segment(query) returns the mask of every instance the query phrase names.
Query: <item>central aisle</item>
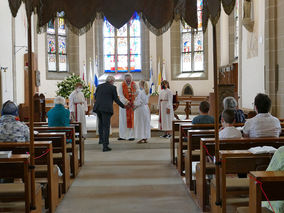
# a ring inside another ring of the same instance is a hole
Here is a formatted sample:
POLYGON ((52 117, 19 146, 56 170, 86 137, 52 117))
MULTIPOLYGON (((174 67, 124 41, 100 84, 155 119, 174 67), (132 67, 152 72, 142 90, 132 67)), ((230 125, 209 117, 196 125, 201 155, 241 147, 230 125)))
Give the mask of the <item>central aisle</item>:
POLYGON ((189 196, 181 179, 174 168, 169 164, 169 149, 128 149, 124 150, 114 150, 105 154, 99 150, 86 150, 86 162, 72 186, 57 209, 57 213, 74 212, 87 213, 91 212, 98 213, 190 213, 201 212, 189 196))

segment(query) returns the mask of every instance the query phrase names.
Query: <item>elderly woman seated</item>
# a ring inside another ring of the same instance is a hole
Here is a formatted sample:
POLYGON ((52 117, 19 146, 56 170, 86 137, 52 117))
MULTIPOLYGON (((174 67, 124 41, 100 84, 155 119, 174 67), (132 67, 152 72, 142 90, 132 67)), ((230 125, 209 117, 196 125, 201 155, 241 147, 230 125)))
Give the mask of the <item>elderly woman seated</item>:
MULTIPOLYGON (((229 109, 234 110, 235 118, 235 123, 245 123, 246 119, 245 121, 245 116, 243 111, 237 108, 238 106, 237 102, 234 97, 229 96, 229 97, 224 98, 223 103, 224 110, 225 110, 229 109)), ((221 123, 221 116, 220 114, 219 120, 221 123)))
POLYGON ((54 103, 55 103, 55 107, 48 111, 47 115, 48 117, 48 126, 53 127, 63 127, 70 126, 70 111, 64 107, 65 101, 66 100, 62 97, 59 96, 55 98, 54 103))
POLYGON ((17 119, 18 113, 18 108, 15 103, 11 102, 13 101, 8 101, 3 104, 3 105, 1 113, 0 124, 0 141, 3 142, 22 142, 29 141, 30 139, 30 134, 28 126, 17 119))

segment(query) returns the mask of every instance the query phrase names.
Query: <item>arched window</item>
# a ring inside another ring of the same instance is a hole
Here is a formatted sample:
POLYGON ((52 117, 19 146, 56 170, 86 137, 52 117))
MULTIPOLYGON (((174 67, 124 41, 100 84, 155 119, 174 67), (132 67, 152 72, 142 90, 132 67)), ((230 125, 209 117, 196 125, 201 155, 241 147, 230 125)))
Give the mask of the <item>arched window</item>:
POLYGON ((104 72, 109 73, 139 72, 141 72, 142 68, 141 63, 141 27, 140 18, 136 12, 129 22, 119 29, 115 29, 104 17, 103 30, 103 44, 104 66, 104 72))
POLYGON ((52 22, 52 20, 48 23, 47 34, 47 68, 49 72, 66 72, 68 71, 67 56, 67 49, 66 45, 67 41, 67 31, 65 21, 63 17, 64 17, 64 12, 60 12, 62 13, 58 13, 58 17, 54 20, 52 22))
POLYGON ((203 41, 202 20, 202 8, 203 0, 197 0, 198 29, 196 30, 192 28, 189 25, 185 24, 187 23, 181 24, 181 72, 183 73, 198 72, 204 72, 204 48, 203 41))

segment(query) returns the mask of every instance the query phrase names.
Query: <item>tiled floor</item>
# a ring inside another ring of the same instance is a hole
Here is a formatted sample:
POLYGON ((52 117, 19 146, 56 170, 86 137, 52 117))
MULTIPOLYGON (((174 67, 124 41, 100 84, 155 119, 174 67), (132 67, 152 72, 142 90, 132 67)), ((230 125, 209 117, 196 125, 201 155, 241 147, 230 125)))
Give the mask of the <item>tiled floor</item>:
POLYGON ((91 212, 98 213, 194 213, 201 212, 192 200, 185 188, 185 186, 175 169, 169 162, 169 149, 130 149, 124 144, 124 149, 115 147, 113 151, 104 154, 99 147, 94 147, 86 151, 86 162, 72 186, 57 209, 57 213, 74 212, 87 213, 91 212))

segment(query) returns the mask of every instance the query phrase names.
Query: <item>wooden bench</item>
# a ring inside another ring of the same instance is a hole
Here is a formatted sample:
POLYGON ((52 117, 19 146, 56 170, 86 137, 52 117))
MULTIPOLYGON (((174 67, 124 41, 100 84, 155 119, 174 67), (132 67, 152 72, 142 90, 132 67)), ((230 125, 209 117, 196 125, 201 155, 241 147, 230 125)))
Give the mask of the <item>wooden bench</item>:
MULTIPOLYGON (((71 128, 72 127, 75 127, 75 135, 76 143, 79 147, 79 165, 80 167, 84 165, 84 143, 85 141, 82 134, 82 124, 79 122, 74 122, 70 123, 71 128)), ((46 122, 34 122, 34 126, 37 127, 48 127, 48 123, 46 122)))
MULTIPOLYGON (((209 195, 206 191, 207 191, 206 179, 206 175, 215 173, 215 165, 206 162, 207 151, 211 156, 215 155, 215 138, 201 138, 200 143, 200 164, 197 164, 196 175, 196 191, 197 199, 198 203, 203 211, 207 210, 206 207, 209 195)), ((279 147, 284 145, 284 137, 277 138, 252 138, 230 139, 220 139, 220 150, 246 150, 252 147, 261 146, 270 146, 279 147)))
POLYGON ((175 143, 178 143, 179 139, 179 137, 176 137, 176 135, 179 136, 178 132, 179 130, 179 124, 186 123, 190 123, 191 125, 191 120, 173 120, 172 123, 172 136, 170 142, 170 147, 171 163, 174 165, 176 165, 175 143))
POLYGON ((214 124, 199 124, 185 123, 181 123, 183 124, 179 124, 179 135, 177 157, 177 168, 180 175, 182 175, 183 171, 183 166, 182 168, 183 162, 183 150, 187 149, 187 145, 184 146, 183 144, 185 140, 187 137, 187 131, 190 130, 201 130, 205 129, 209 130, 210 129, 214 129, 214 124))
MULTIPOLYGON (((188 130, 187 133, 187 151, 185 155, 185 174, 186 184, 191 191, 194 190, 193 177, 192 168, 193 170, 193 164, 192 166, 193 161, 200 161, 200 139, 203 138, 210 137, 210 138, 214 137, 215 130, 213 129, 209 129, 207 130, 188 130), (194 154, 193 151, 197 151, 194 154)), ((182 153, 183 149, 181 151, 181 146, 179 146, 179 152, 182 153)))
POLYGON ((262 183, 262 186, 264 191, 268 197, 269 201, 280 200, 284 200, 284 195, 283 190, 278 190, 284 188, 284 171, 251 171, 249 174, 249 207, 240 207, 237 209, 237 213, 271 213, 273 212, 266 208, 261 206, 261 201, 266 201, 266 199, 261 190, 260 186, 258 182, 262 183))
MULTIPOLYGON (((61 170, 63 174, 63 176, 59 178, 59 182, 63 185, 62 189, 63 193, 67 193, 68 190, 71 184, 70 177, 70 158, 67 154, 66 136, 65 133, 61 132, 60 133, 56 132, 57 133, 40 133, 34 136, 35 141, 44 141, 49 140, 52 142, 53 148, 53 157, 54 163, 58 165, 58 166, 61 170)), ((62 194, 60 191, 60 195, 62 194)))
MULTIPOLYGON (((72 154, 71 159, 71 169, 72 177, 75 178, 78 174, 79 170, 78 153, 78 149, 76 145, 75 138, 75 128, 73 127, 35 127, 34 130, 43 133, 47 133, 56 132, 60 133, 65 132, 66 135, 71 135, 70 136, 72 141, 71 144, 67 144, 67 152, 71 153, 72 154)), ((65 137, 68 138, 67 136, 65 137)))
MULTIPOLYGON (((53 157, 53 152, 52 143, 43 141, 43 142, 34 142, 35 150, 35 156, 43 156, 35 159, 35 166, 36 164, 35 170, 36 182, 42 184, 47 184, 47 197, 45 197, 46 202, 46 208, 48 208, 50 213, 55 212, 56 207, 59 202, 58 197, 59 199, 58 188, 58 171, 56 167, 54 167, 53 160, 52 155, 53 157)), ((30 143, 26 142, 27 143, 11 142, 0 142, 0 151, 12 151, 13 154, 25 154, 29 151, 30 143)))
MULTIPOLYGON (((221 206, 214 205, 216 200, 215 193, 216 195, 214 180, 211 184, 211 213, 220 212, 224 213, 227 212, 227 204, 230 204, 229 198, 234 202, 234 206, 238 205, 238 201, 236 201, 236 197, 238 197, 238 195, 242 195, 242 197, 249 194, 249 178, 233 178, 227 177, 227 174, 246 174, 250 171, 261 170, 265 170, 269 164, 273 154, 253 154, 246 150, 229 150, 225 151, 221 150, 220 153, 220 159, 222 163, 220 167, 220 182, 221 202, 221 206)), ((243 199, 242 202, 246 202, 243 199)))
MULTIPOLYGON (((31 179, 29 167, 30 165, 30 156, 26 154, 17 155, 19 154, 14 154, 9 158, 0 158, 0 178, 21 178, 23 181, 23 183, 16 184, 14 183, 0 184, 0 202, 12 202, 25 201, 25 207, 21 210, 26 213, 31 213, 29 212, 37 213, 42 213, 41 193, 41 189, 40 184, 36 184, 35 189, 35 209, 32 208, 31 203, 31 179)), ((5 207, 0 207, 1 212, 6 211, 4 212, 10 211, 12 212, 19 211, 19 209, 12 209, 5 207)))

